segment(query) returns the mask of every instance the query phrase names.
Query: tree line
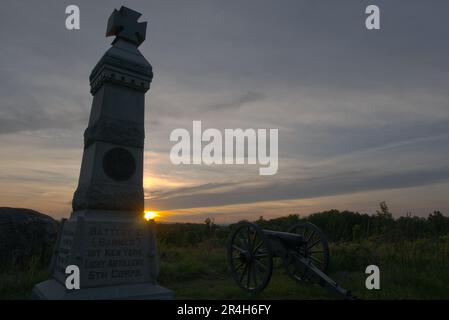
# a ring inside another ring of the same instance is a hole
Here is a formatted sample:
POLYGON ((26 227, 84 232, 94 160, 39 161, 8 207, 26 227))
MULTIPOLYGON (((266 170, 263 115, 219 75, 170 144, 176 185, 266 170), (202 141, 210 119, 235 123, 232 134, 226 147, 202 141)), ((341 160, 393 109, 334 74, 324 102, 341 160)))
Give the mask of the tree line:
MULTIPOLYGON (((254 222, 262 228, 280 231, 288 231, 290 227, 299 222, 310 222, 321 228, 331 242, 347 242, 358 241, 368 238, 376 239, 380 241, 391 241, 414 240, 424 238, 438 238, 449 235, 449 218, 438 211, 434 211, 426 217, 420 217, 409 215, 394 218, 385 202, 381 202, 376 213, 371 215, 364 213, 349 211, 330 210, 311 214, 303 217, 299 214, 293 214, 283 217, 265 220, 262 216, 254 222)), ((207 218, 203 224, 158 224, 158 239, 163 243, 177 245, 193 245, 206 240, 226 241, 230 232, 235 228, 236 223, 225 226, 215 224, 213 219, 207 218)))
POLYGON ((295 223, 308 221, 320 227, 326 235, 330 241, 336 242, 353 241, 358 241, 367 238, 376 238, 387 241, 415 240, 421 238, 437 238, 443 236, 449 235, 449 217, 445 216, 439 211, 435 211, 431 213, 426 217, 420 217, 409 215, 394 218, 385 202, 381 202, 376 213, 372 215, 349 211, 332 210, 315 213, 303 218, 296 214, 269 220, 265 220, 261 217, 257 223, 263 228, 287 231, 289 227, 295 223))

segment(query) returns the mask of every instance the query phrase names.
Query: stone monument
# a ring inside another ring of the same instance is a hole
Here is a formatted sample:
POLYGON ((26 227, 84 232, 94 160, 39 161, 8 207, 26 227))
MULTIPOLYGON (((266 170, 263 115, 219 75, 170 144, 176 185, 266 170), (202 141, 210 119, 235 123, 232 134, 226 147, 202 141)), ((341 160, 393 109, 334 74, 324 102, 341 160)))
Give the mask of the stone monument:
POLYGON ((52 278, 36 285, 33 291, 33 297, 42 299, 172 299, 172 292, 157 285, 158 265, 155 237, 154 222, 144 221, 143 164, 144 130, 144 99, 153 77, 152 67, 137 48, 145 40, 146 22, 137 22, 141 14, 123 6, 118 11, 114 10, 108 21, 106 36, 115 36, 112 46, 103 56, 94 68, 90 76, 90 86, 93 99, 89 122, 84 134, 84 149, 78 186, 72 201, 73 212, 68 220, 63 220, 52 262, 52 278), (66 289, 67 265, 76 265, 80 272, 80 289, 66 289))

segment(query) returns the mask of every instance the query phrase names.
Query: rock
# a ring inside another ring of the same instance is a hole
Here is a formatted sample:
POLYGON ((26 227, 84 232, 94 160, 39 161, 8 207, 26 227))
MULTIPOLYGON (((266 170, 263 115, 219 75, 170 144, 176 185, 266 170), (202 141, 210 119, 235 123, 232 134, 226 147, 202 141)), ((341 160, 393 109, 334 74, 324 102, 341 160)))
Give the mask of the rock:
POLYGON ((58 226, 58 222, 52 218, 46 215, 30 209, 0 207, 0 269, 13 266, 15 267, 35 259, 41 260, 44 256, 48 256, 51 251, 57 236, 58 226))

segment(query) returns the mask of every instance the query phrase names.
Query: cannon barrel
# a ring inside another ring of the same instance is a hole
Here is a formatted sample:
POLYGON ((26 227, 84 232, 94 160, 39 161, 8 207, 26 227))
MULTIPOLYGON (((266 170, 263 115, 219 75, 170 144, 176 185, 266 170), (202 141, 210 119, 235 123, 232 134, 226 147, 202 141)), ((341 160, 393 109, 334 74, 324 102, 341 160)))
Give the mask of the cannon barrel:
POLYGON ((270 241, 273 241, 274 239, 278 239, 284 244, 289 247, 295 247, 303 245, 304 241, 304 239, 302 235, 295 234, 286 232, 275 231, 269 230, 264 229, 263 231, 267 236, 270 241))

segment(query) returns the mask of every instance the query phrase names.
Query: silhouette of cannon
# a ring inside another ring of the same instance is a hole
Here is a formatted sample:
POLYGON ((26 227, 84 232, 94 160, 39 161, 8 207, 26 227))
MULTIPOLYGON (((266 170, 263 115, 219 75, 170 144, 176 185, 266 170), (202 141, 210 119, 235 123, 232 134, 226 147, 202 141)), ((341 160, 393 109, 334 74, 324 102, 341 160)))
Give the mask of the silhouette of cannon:
POLYGON ((231 234, 228 245, 228 260, 231 273, 237 284, 245 291, 252 293, 260 293, 268 284, 271 278, 273 267, 273 261, 275 257, 280 257, 283 261, 289 276, 300 283, 317 283, 340 298, 349 299, 353 298, 350 292, 341 287, 326 274, 329 264, 329 250, 327 238, 321 230, 310 222, 294 224, 287 232, 281 232, 261 229, 258 225, 245 221, 238 223, 235 229, 231 234))

